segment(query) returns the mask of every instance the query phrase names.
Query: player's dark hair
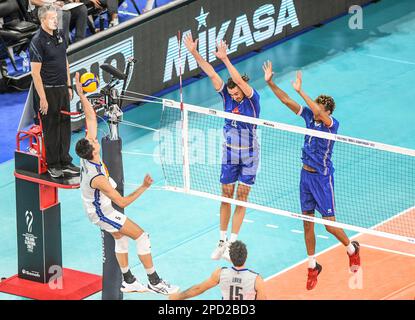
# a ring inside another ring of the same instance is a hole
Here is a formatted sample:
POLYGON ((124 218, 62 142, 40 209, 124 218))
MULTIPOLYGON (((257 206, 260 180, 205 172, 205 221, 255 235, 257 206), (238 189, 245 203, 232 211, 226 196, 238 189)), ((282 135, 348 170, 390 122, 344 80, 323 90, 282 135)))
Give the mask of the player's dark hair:
POLYGON ((76 143, 76 145, 75 150, 77 155, 81 158, 84 159, 88 160, 92 160, 93 156, 93 147, 89 141, 87 139, 83 138, 76 143))
POLYGON ((326 95, 319 95, 315 101, 316 103, 321 104, 324 106, 326 111, 330 111, 331 115, 334 111, 335 107, 335 103, 334 99, 330 96, 326 95))
POLYGON ((241 241, 236 241, 230 244, 229 251, 230 259, 234 266, 239 267, 243 266, 245 264, 247 257, 247 248, 245 244, 241 241))
MULTIPOLYGON (((231 79, 233 78, 229 78, 227 82, 227 86, 229 89, 233 89, 238 85, 231 79)), ((249 80, 249 78, 245 73, 242 77, 242 79, 246 82, 250 81, 249 80)))

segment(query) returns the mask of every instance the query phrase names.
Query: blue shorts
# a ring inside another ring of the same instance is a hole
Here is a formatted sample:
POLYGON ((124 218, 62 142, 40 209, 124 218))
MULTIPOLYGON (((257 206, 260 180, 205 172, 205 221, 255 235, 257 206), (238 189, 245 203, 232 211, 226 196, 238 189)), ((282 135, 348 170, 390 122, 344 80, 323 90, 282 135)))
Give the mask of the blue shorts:
POLYGON ((258 148, 236 149, 225 146, 224 145, 223 152, 220 182, 223 184, 232 184, 238 181, 242 183, 250 186, 254 184, 259 163, 259 152, 258 148))
POLYGON ((300 194, 301 208, 302 212, 308 212, 316 210, 324 217, 331 217, 335 215, 334 183, 333 175, 329 175, 325 176, 318 173, 312 173, 302 169, 300 183, 300 194))

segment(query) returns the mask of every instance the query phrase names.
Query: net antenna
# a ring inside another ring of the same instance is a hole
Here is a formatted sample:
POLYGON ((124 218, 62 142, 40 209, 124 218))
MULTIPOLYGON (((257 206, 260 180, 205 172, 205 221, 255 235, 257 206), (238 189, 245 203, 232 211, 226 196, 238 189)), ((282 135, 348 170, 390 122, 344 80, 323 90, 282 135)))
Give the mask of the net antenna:
POLYGON ((179 81, 180 103, 181 118, 182 130, 182 140, 183 162, 183 173, 184 189, 186 192, 189 191, 190 185, 190 177, 188 143, 188 111, 184 108, 183 93, 183 84, 182 77, 185 66, 182 66, 182 46, 183 44, 181 31, 179 29, 178 34, 179 60, 179 81))

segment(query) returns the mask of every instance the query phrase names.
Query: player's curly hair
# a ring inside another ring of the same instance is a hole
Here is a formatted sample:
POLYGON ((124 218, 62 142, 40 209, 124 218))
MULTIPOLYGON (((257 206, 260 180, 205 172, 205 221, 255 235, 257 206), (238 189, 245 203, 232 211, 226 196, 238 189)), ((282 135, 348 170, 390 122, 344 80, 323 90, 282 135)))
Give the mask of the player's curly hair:
POLYGON ((315 101, 316 103, 321 104, 324 106, 326 111, 330 111, 331 115, 334 111, 335 107, 335 103, 334 99, 330 96, 326 95, 319 95, 315 101))
POLYGON ((81 158, 84 159, 88 160, 92 160, 93 156, 93 147, 89 141, 87 139, 83 138, 76 143, 76 145, 75 150, 77 155, 81 158))
MULTIPOLYGON (((232 78, 229 78, 227 82, 227 87, 230 89, 234 89, 237 85, 233 80, 232 78)), ((243 76, 242 74, 242 78, 245 82, 249 82, 250 79, 249 79, 248 75, 244 74, 243 76)))
POLYGON ((245 244, 241 241, 236 241, 230 244, 229 251, 230 259, 234 266, 239 267, 243 266, 245 264, 247 257, 247 248, 245 244))

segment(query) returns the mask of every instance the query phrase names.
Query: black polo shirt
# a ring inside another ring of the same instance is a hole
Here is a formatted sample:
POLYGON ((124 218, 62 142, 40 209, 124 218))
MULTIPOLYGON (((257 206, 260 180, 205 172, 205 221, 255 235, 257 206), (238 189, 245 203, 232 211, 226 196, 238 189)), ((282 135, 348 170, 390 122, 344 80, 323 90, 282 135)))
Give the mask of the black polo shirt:
POLYGON ((29 52, 30 52, 30 58, 31 62, 38 62, 42 63, 40 74, 44 85, 63 85, 67 84, 67 72, 66 61, 67 57, 66 52, 67 47, 64 35, 61 31, 58 32, 59 38, 51 35, 45 31, 40 27, 31 40, 29 52))

